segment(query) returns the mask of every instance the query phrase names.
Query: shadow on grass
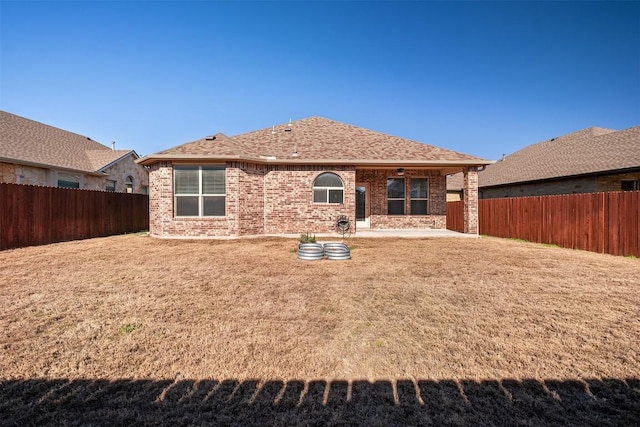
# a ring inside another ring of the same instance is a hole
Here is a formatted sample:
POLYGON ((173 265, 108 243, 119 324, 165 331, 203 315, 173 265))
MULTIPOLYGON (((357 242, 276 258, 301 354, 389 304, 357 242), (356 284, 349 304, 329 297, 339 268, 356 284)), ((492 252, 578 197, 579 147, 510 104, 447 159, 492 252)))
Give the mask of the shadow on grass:
POLYGON ((405 380, 369 382, 365 381, 293 381, 182 380, 64 380, 36 379, 0 381, 0 424, 5 425, 244 425, 522 425, 558 425, 607 426, 636 425, 640 419, 640 379, 630 378, 595 380, 539 380, 451 381, 405 380))

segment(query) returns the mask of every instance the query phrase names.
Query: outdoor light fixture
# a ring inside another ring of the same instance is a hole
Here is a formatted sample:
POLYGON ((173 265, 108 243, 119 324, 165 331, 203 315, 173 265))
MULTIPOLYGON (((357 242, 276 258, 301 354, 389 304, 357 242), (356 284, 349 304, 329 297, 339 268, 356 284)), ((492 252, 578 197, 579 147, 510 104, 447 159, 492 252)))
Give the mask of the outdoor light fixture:
POLYGON ((397 171, 397 175, 399 176, 403 176, 405 171, 404 168, 398 168, 397 171))

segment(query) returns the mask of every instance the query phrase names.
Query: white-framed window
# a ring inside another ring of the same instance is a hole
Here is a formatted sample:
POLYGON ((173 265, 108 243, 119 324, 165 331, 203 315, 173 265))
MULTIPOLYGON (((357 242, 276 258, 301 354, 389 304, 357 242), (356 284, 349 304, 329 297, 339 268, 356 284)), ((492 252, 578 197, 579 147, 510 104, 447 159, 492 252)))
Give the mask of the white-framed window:
POLYGON ((428 182, 427 178, 410 178, 410 215, 428 215, 428 182))
POLYGON ((334 203, 339 204, 343 203, 344 189, 344 185, 342 180, 336 173, 326 172, 317 176, 313 184, 313 201, 316 203, 334 203))
POLYGON ((115 192, 116 190, 116 181, 114 180, 108 180, 108 178, 105 182, 105 191, 110 192, 115 192))
POLYGON ((404 215, 405 211, 405 178, 387 178, 387 197, 388 209, 387 211, 388 215, 404 215))
POLYGON ((125 183, 126 191, 128 193, 133 193, 133 189, 134 181, 132 176, 127 176, 125 183))
POLYGON ((226 197, 225 180, 225 166, 174 166, 174 215, 177 217, 204 217, 225 216, 225 201, 226 197))
POLYGON ((80 188, 80 176, 72 174, 58 172, 57 177, 57 187, 66 188, 80 188))

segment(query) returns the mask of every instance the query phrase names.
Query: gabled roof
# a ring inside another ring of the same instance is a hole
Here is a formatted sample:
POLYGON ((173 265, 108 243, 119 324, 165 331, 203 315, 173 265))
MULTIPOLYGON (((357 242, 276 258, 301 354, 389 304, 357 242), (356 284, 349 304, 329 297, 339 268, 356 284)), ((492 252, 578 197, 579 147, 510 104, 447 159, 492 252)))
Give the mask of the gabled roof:
POLYGON ((200 161, 207 160, 241 160, 279 164, 323 164, 437 166, 484 165, 492 162, 477 157, 366 129, 316 116, 230 137, 223 134, 219 134, 175 147, 141 158, 138 163, 149 164, 164 160, 200 161))
POLYGON ((88 173, 100 173, 103 169, 132 154, 137 159, 137 154, 131 150, 113 150, 87 137, 15 115, 4 111, 0 111, 0 161, 47 167, 51 167, 88 173))
MULTIPOLYGON (((535 181, 554 179, 571 176, 585 175, 636 168, 640 168, 640 125, 624 130, 618 131, 596 127, 589 128, 528 146, 487 167, 479 173, 479 188, 535 181)), ((454 175, 448 179, 448 189, 456 190, 462 188, 462 177, 454 175)))

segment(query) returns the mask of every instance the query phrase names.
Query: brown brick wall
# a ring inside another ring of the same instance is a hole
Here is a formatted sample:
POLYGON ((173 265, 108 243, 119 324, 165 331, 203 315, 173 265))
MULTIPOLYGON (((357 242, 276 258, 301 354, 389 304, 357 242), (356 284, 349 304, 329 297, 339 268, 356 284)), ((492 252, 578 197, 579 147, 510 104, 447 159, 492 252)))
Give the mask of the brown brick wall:
POLYGON ((173 167, 169 161, 153 165, 150 174, 150 231, 152 235, 171 237, 199 237, 232 236, 271 233, 318 233, 330 231, 338 215, 346 215, 354 219, 355 211, 355 172, 353 167, 295 166, 261 165, 237 162, 228 163, 226 171, 226 218, 173 218, 173 167), (313 182, 316 176, 327 171, 337 173, 345 183, 344 204, 323 204, 313 203, 313 182))
MULTIPOLYGON (((205 218, 173 218, 173 165, 169 162, 161 162, 152 167, 150 173, 150 231, 153 236, 180 237, 205 237, 287 233, 292 234, 331 232, 338 215, 345 215, 355 221, 355 182, 370 182, 371 228, 446 228, 446 181, 444 176, 434 171, 407 170, 404 178, 427 177, 429 184, 429 215, 421 216, 402 215, 398 216, 387 216, 386 183, 387 177, 396 177, 395 170, 365 170, 356 172, 354 167, 287 165, 260 165, 243 162, 229 162, 226 166, 226 216, 205 218), (342 204, 313 203, 313 183, 316 177, 323 172, 332 172, 340 176, 344 184, 344 200, 342 204)), ((407 195, 409 194, 409 180, 406 179, 407 195)), ((411 201, 407 197, 407 212, 411 201)))
MULTIPOLYGON (((264 178, 267 170, 264 166, 247 163, 229 163, 228 168, 237 170, 238 174, 239 201, 238 222, 239 235, 251 235, 264 233, 264 178)), ((227 188, 227 193, 231 190, 227 188)))
POLYGON ((476 167, 468 167, 463 172, 463 198, 464 202, 463 206, 464 228, 464 233, 473 234, 478 234, 479 230, 478 213, 478 200, 479 196, 478 185, 478 173, 476 167))
POLYGON ((155 236, 170 237, 198 237, 231 236, 237 234, 237 191, 231 193, 228 188, 235 184, 237 189, 237 170, 227 170, 227 187, 226 206, 227 216, 219 218, 174 218, 173 211, 173 165, 169 162, 161 162, 152 166, 150 172, 149 202, 150 206, 150 233, 155 236))
POLYGON ((355 220, 355 171, 354 167, 318 166, 275 166, 265 176, 264 186, 265 192, 264 233, 323 233, 330 232, 338 216, 345 215, 351 219, 355 220), (332 172, 340 176, 344 184, 344 198, 342 204, 313 203, 313 183, 316 177, 324 172, 332 172))
POLYGON ((371 214, 370 221, 370 229, 397 229, 446 228, 446 178, 437 171, 413 169, 408 169, 404 171, 405 185, 405 212, 410 212, 410 177, 428 177, 428 215, 417 216, 409 215, 387 215, 387 178, 399 178, 395 169, 377 169, 373 170, 358 170, 356 174, 357 182, 370 183, 370 210, 371 214))
POLYGON ((616 191, 621 191, 621 180, 640 180, 640 171, 637 172, 629 173, 612 175, 602 176, 597 177, 595 186, 597 192, 616 191))

